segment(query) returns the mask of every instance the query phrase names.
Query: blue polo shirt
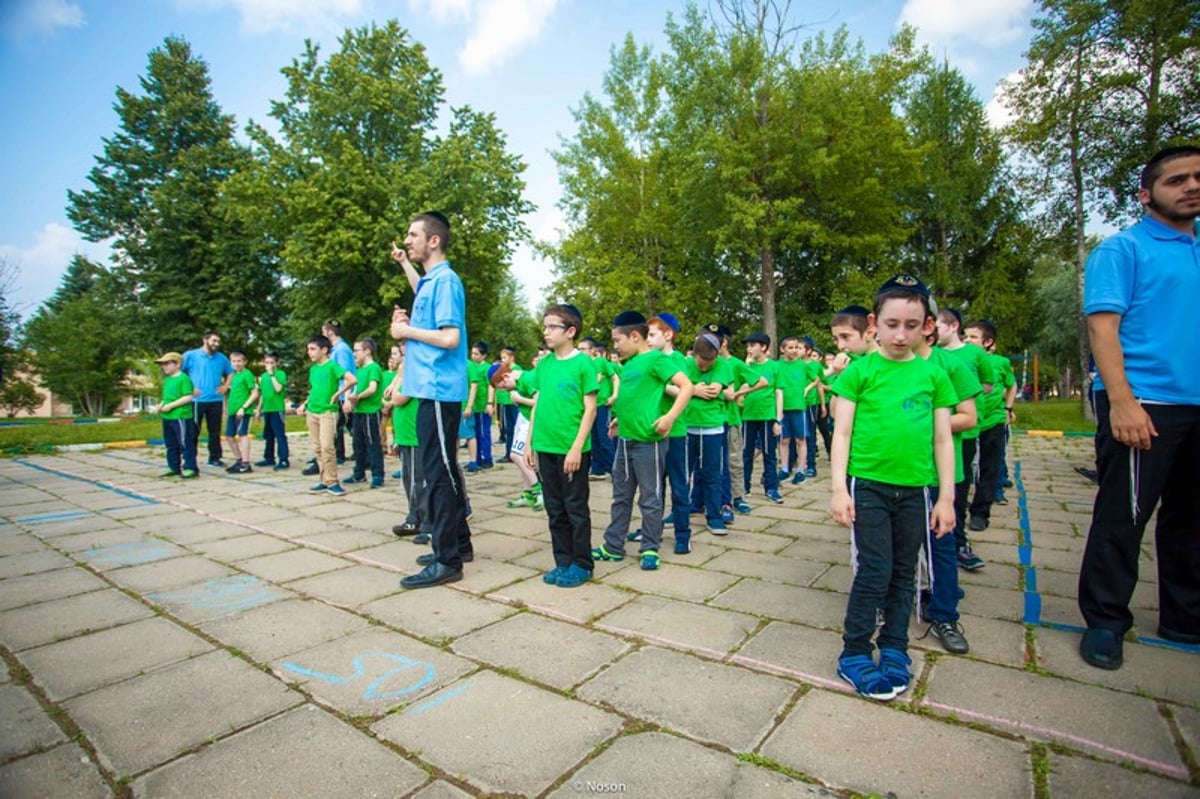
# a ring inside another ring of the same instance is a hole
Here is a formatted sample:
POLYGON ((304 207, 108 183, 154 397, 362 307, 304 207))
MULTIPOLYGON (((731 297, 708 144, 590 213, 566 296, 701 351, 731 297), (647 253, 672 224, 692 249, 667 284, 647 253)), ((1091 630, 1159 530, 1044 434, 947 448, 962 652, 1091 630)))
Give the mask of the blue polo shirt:
POLYGON ((447 349, 414 340, 407 341, 402 393, 410 397, 448 402, 464 402, 468 395, 468 379, 467 375, 468 351, 465 317, 465 294, 461 281, 448 262, 444 261, 430 268, 418 282, 410 322, 412 327, 428 330, 436 330, 447 327, 457 327, 460 331, 458 347, 447 349))
MULTIPOLYGON (((354 374, 356 371, 356 365, 353 351, 350 345, 346 343, 346 339, 341 339, 332 346, 330 352, 330 358, 341 367, 344 371, 354 374)), ((344 387, 345 380, 339 380, 339 389, 344 387)))
MULTIPOLYGON (((1084 314, 1111 312, 1121 315, 1119 336, 1124 355, 1126 377, 1137 399, 1166 404, 1200 405, 1200 337, 1197 333, 1196 315, 1200 307, 1200 241, 1195 237, 1178 231, 1146 215, 1137 224, 1104 241, 1090 255, 1085 269, 1084 314)), ((1104 388, 1098 378, 1096 389, 1104 388)))
POLYGON ((195 348, 184 353, 180 371, 187 374, 194 386, 200 393, 196 398, 196 402, 222 402, 224 397, 216 391, 225 376, 233 373, 233 367, 225 354, 219 351, 210 355, 202 348, 195 348))

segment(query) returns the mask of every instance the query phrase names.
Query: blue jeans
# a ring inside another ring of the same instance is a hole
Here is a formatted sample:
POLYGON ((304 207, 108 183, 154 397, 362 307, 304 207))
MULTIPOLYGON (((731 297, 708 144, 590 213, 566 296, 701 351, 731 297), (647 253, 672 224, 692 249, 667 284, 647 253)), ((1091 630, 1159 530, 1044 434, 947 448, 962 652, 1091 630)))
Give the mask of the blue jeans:
POLYGON ((693 466, 693 483, 692 496, 700 500, 704 508, 705 515, 709 522, 721 521, 721 461, 724 435, 720 433, 707 435, 689 433, 687 438, 689 458, 693 466))
MULTIPOLYGON (((958 577, 959 577, 956 541, 952 533, 937 537, 930 531, 928 535, 932 566, 931 573, 931 601, 926 613, 932 621, 957 622, 959 618, 957 607, 960 596, 958 577)), ((936 503, 938 496, 938 488, 934 486, 928 489, 930 504, 936 503)))
POLYGON ((493 465, 492 450, 492 419, 489 414, 477 411, 472 414, 474 425, 474 433, 477 444, 476 464, 482 466, 493 465))
POLYGON ((765 491, 778 489, 777 451, 778 440, 774 433, 774 420, 746 420, 743 427, 744 437, 742 456, 746 492, 749 492, 753 469, 754 456, 756 448, 761 448, 763 455, 763 469, 762 484, 765 491))
POLYGON ((504 429, 505 452, 504 461, 510 460, 512 452, 513 438, 516 422, 519 415, 519 407, 515 404, 500 405, 501 417, 504 429))
POLYGON ((693 461, 689 456, 689 436, 667 438, 668 446, 666 461, 666 476, 671 498, 671 516, 676 537, 690 534, 690 501, 689 492, 690 466, 693 461))
POLYGON ((289 447, 286 435, 284 412, 280 411, 264 412, 262 416, 264 425, 264 460, 271 462, 276 462, 276 449, 278 449, 278 462, 289 462, 289 447))
POLYGON ((168 468, 178 475, 182 469, 197 471, 195 423, 192 419, 180 419, 174 420, 162 419, 162 427, 168 468))
POLYGON ((857 478, 849 478, 849 489, 854 502, 856 519, 851 530, 857 568, 847 605, 844 628, 842 656, 870 654, 873 649, 871 640, 876 628, 876 611, 882 607, 884 623, 877 640, 878 647, 906 651, 908 644, 908 622, 912 609, 916 569, 921 543, 929 527, 929 507, 925 487, 898 486, 857 478))
POLYGON ((817 458, 817 423, 816 418, 819 411, 819 406, 811 406, 806 410, 808 424, 806 432, 807 450, 807 468, 811 471, 815 471, 817 458))
POLYGON ((592 452, 591 473, 598 475, 608 475, 612 473, 615 445, 615 439, 608 437, 608 428, 610 416, 610 409, 608 405, 598 404, 592 431, 592 452))

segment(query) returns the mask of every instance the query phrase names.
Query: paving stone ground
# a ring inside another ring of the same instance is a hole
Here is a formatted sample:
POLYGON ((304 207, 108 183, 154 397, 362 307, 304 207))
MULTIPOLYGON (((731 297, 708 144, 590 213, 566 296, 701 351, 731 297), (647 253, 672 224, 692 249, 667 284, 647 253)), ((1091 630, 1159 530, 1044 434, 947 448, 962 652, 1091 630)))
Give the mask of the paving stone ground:
MULTIPOLYGON (((1200 651, 1157 640, 1155 543, 1147 536, 1124 669, 1100 672, 1079 660, 1075 587, 1095 489, 1073 471, 1093 459, 1090 438, 1013 437, 1008 460, 1016 484, 974 544, 989 566, 962 577, 962 623, 973 648, 969 656, 949 656, 915 619, 910 628, 915 686, 890 704, 855 697, 834 670, 850 575, 848 533, 828 519, 828 473, 802 486, 785 486, 782 506, 751 493, 754 510, 718 539, 697 526, 691 554, 673 555, 668 535, 658 572, 642 572, 635 559, 597 565, 595 581, 574 590, 545 585, 540 575, 552 564, 544 514, 505 506, 520 490, 511 465, 470 477, 476 558, 459 584, 410 593, 397 585, 425 549, 390 534, 406 510, 398 480, 380 490, 354 489, 343 499, 305 493, 312 478, 267 469, 236 477, 208 468, 198 481, 161 481, 162 450, 133 449, 0 460, 0 797, 355 797, 572 796, 609 793, 640 797, 894 796, 899 797, 1200 797, 1200 651)), ((590 481, 595 541, 609 518, 610 484, 590 481)), ((308 442, 299 438, 293 463, 303 464, 308 442)))

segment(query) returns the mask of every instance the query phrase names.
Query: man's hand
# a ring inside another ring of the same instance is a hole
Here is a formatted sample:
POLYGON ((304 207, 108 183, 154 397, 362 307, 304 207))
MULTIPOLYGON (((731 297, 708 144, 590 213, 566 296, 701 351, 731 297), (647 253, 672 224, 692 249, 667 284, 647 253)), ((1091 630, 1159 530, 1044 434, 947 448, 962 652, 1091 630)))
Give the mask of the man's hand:
POLYGON ((1159 435, 1148 414, 1136 400, 1131 399, 1111 403, 1109 419, 1113 437, 1119 442, 1133 449, 1150 450, 1153 437, 1159 435))
POLYGON ((392 241, 391 257, 403 267, 408 267, 409 263, 406 251, 398 246, 396 242, 392 241))
POLYGON ((391 334, 394 339, 399 340, 407 339, 409 327, 409 318, 408 313, 398 305, 394 306, 391 323, 391 334))

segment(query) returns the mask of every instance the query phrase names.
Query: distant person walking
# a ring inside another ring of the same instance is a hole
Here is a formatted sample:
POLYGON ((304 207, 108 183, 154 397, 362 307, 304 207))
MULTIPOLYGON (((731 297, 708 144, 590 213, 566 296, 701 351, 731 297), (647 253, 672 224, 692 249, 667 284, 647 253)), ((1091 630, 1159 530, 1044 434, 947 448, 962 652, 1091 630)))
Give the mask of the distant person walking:
POLYGON ((194 405, 193 450, 198 442, 201 423, 207 426, 208 438, 209 466, 224 467, 221 439, 224 413, 225 396, 228 392, 234 369, 228 357, 220 351, 221 340, 218 333, 210 331, 203 334, 201 347, 189 350, 183 354, 181 371, 188 376, 197 393, 194 405))
POLYGON ((1200 146, 1166 148, 1153 156, 1142 170, 1138 197, 1146 212, 1138 223, 1101 243, 1090 255, 1085 272, 1084 305, 1091 346, 1099 374, 1095 387, 1098 489, 1079 580, 1079 606, 1088 627, 1079 645, 1082 658, 1095 668, 1119 669, 1123 661, 1123 636, 1134 624, 1129 604, 1137 582, 1140 545, 1146 524, 1159 503, 1156 532, 1159 597, 1159 637, 1176 642, 1200 645, 1200 493, 1196 489, 1195 470, 1200 457, 1200 348, 1195 316, 1200 297, 1200 249, 1195 222, 1200 213, 1200 146))

